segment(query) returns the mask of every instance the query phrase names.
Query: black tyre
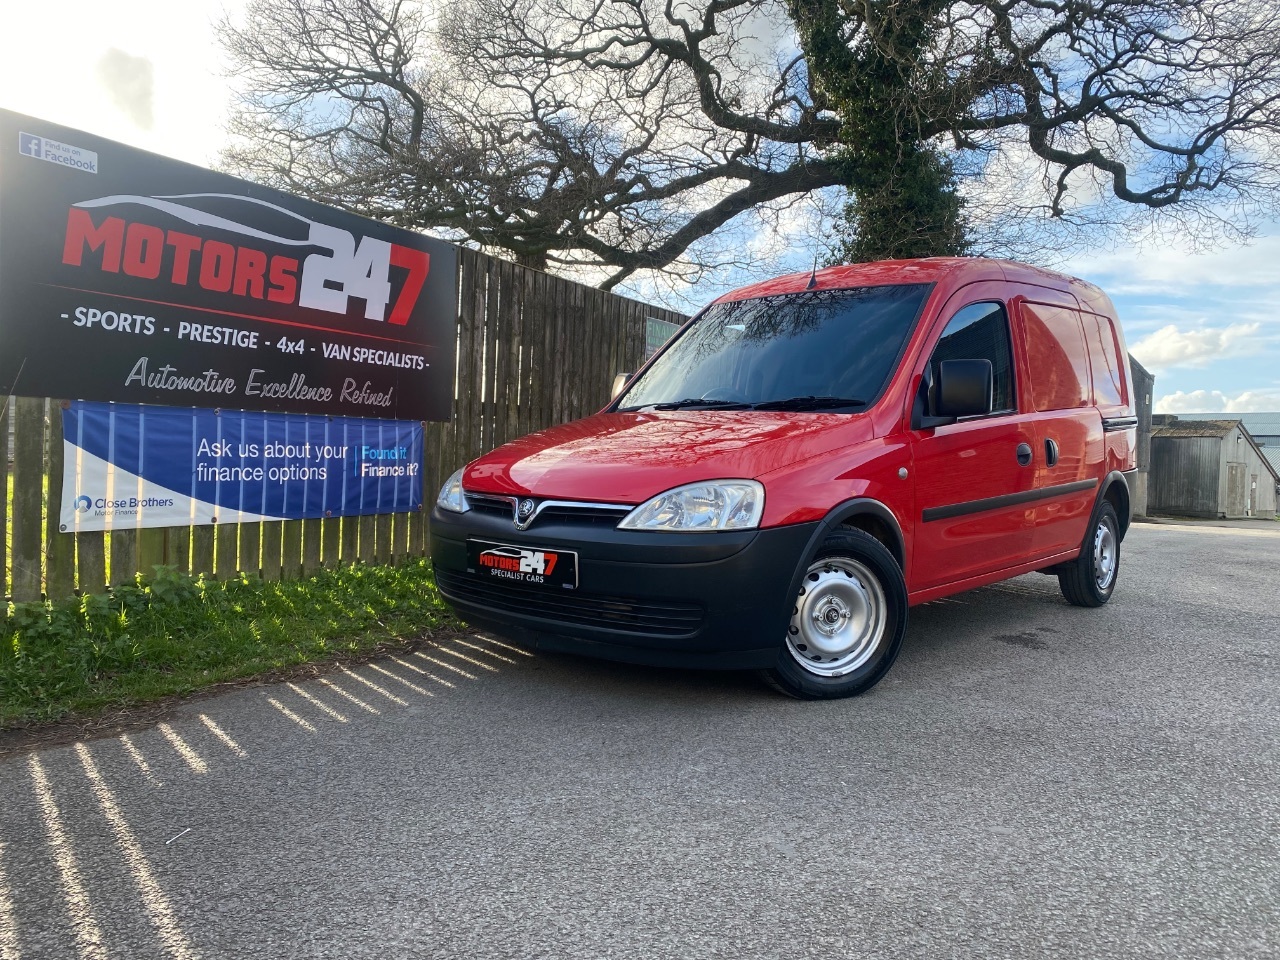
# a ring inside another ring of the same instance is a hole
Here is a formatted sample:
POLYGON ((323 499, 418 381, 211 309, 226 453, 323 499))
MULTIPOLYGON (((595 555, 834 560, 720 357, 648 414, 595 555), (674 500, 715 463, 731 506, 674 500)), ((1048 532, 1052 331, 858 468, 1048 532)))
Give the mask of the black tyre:
POLYGON ((778 691, 800 699, 832 699, 858 695, 874 686, 888 671, 898 655, 906 630, 908 614, 907 593, 903 574, 895 558, 879 541, 863 531, 846 529, 834 532, 826 539, 806 569, 792 611, 791 620, 774 667, 762 672, 763 679, 778 691))
POLYGON ((1078 558, 1063 565, 1058 572, 1060 589, 1069 603, 1083 607, 1101 607, 1110 599, 1118 577, 1120 565, 1120 540, 1118 519, 1112 503, 1104 500, 1095 512, 1087 535, 1078 558))

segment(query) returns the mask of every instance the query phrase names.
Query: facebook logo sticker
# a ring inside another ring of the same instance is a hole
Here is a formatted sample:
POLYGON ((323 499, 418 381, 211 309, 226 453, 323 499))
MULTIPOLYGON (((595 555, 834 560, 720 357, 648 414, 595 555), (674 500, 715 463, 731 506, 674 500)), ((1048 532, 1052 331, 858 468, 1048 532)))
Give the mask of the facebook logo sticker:
POLYGON ((98 156, 95 152, 44 137, 24 132, 19 132, 19 151, 21 155, 51 163, 78 171, 97 174, 98 156))
POLYGON ((43 159, 43 138, 23 132, 19 132, 19 151, 23 154, 35 158, 43 159))

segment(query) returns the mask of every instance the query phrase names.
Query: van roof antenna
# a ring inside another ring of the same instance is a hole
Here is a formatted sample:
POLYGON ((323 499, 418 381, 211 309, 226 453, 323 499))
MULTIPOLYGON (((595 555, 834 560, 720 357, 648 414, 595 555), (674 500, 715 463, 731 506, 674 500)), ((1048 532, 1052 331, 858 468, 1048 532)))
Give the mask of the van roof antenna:
POLYGON ((811 273, 810 277, 806 285, 806 290, 810 290, 815 288, 817 284, 816 275, 818 263, 818 256, 815 254, 814 264, 811 273))

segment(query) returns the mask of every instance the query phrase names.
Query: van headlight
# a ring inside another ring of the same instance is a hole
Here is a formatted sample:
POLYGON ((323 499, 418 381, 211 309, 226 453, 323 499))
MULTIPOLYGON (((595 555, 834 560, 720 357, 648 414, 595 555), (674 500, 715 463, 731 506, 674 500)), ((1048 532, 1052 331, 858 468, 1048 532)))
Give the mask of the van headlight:
POLYGON ((463 492, 462 479, 464 468, 460 468, 452 474, 442 487, 437 499, 437 505, 443 509, 459 513, 467 512, 469 508, 463 492))
POLYGON ((634 509, 618 525, 618 529, 683 532, 726 531, 758 528, 764 507, 764 487, 755 480, 718 480, 684 485, 657 495, 634 509))

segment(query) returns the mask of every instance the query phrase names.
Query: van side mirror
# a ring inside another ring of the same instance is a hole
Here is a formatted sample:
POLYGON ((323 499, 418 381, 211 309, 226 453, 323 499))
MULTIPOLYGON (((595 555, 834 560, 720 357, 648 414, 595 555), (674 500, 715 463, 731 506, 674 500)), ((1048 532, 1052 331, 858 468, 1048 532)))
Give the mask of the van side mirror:
POLYGON ((993 366, 989 359, 963 359, 959 360, 945 360, 940 363, 935 414, 940 417, 953 418, 991 414, 993 403, 993 366))
POLYGON ((913 430, 924 430, 949 425, 961 417, 990 414, 993 404, 993 371, 991 361, 984 359, 945 360, 938 364, 938 373, 935 379, 933 364, 926 365, 912 409, 911 425, 913 430))
POLYGON ((633 374, 630 372, 623 372, 616 375, 613 382, 611 392, 611 401, 615 399, 621 394, 627 383, 633 374))

